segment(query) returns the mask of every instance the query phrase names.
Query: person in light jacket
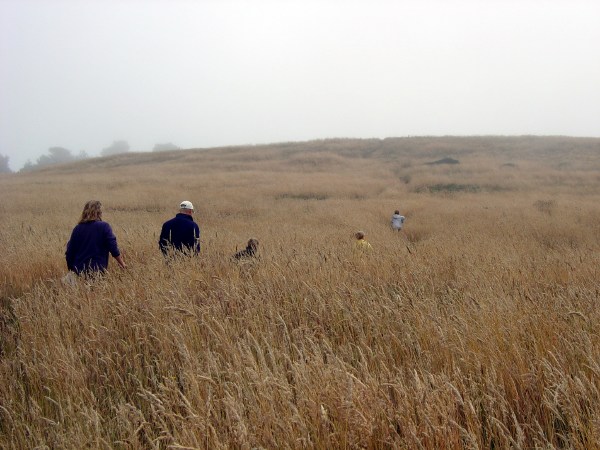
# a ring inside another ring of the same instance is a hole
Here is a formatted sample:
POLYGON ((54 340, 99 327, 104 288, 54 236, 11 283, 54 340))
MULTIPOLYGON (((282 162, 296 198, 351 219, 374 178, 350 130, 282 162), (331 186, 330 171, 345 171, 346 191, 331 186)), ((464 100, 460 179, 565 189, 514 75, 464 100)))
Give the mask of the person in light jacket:
POLYGON ((102 205, 100 201, 93 200, 86 202, 79 222, 73 230, 67 245, 65 256, 68 269, 80 275, 85 275, 97 272, 104 272, 108 269, 109 252, 122 268, 127 268, 117 244, 117 240, 109 224, 102 220, 102 205))
POLYGON ((402 230, 404 222, 405 222, 405 217, 401 215, 400 216, 399 210, 396 210, 392 216, 391 221, 391 226, 393 230, 400 231, 402 230))

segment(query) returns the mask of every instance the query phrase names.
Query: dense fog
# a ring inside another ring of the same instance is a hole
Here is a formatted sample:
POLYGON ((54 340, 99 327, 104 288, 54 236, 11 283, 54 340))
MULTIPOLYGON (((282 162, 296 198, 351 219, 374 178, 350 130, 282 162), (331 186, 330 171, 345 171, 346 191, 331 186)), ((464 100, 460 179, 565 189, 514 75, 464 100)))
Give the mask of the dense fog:
POLYGON ((276 1, 205 1, 129 0, 124 2, 0 0, 0 156, 15 170, 67 152, 73 158, 109 154, 116 146, 131 152, 307 140, 334 137, 380 137, 422 135, 549 135, 598 136, 600 111, 600 2, 579 0, 519 1, 276 1))

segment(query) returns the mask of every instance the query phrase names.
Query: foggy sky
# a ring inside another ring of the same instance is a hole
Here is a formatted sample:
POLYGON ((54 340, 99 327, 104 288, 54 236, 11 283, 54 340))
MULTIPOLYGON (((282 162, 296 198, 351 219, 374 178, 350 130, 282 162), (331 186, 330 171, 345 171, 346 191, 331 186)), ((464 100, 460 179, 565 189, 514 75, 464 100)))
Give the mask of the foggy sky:
POLYGON ((295 141, 334 137, 394 137, 410 135, 547 135, 600 136, 600 2, 593 0, 389 0, 340 1, 336 0, 220 0, 192 1, 156 0, 102 1, 80 0, 0 0, 0 154, 9 155, 11 168, 17 171, 29 158, 33 162, 53 145, 96 155, 115 140, 128 140, 132 151, 149 151, 157 143, 171 142, 184 148, 295 141))

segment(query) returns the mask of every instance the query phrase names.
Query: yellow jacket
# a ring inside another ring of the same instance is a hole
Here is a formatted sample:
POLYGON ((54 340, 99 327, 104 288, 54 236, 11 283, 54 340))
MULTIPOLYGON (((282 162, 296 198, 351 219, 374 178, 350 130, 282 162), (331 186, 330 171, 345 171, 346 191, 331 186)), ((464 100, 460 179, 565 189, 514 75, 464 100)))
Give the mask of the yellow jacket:
POLYGON ((355 248, 362 251, 371 251, 372 249, 372 247, 370 243, 364 239, 360 239, 355 241, 355 248))

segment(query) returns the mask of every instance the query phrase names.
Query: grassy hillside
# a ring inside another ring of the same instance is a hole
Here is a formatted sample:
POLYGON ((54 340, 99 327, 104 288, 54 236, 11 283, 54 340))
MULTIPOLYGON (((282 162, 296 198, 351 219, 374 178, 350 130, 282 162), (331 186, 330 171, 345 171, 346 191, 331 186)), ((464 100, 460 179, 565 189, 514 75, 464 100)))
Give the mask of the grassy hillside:
POLYGON ((0 448, 485 448, 530 447, 587 449, 600 446, 600 339, 596 325, 600 318, 600 139, 557 137, 419 137, 363 140, 340 139, 299 143, 117 155, 0 178, 0 448), (72 286, 63 284, 65 246, 85 201, 100 199, 129 267, 124 272, 112 261, 106 277, 72 286), (156 245, 161 225, 184 199, 193 201, 202 233, 202 257, 166 265, 156 245), (230 256, 252 236, 260 239, 260 260, 235 264, 230 256), (363 255, 353 249, 353 232, 364 229, 374 251, 363 255), (407 217, 405 233, 390 230, 389 219, 396 208, 407 217))

